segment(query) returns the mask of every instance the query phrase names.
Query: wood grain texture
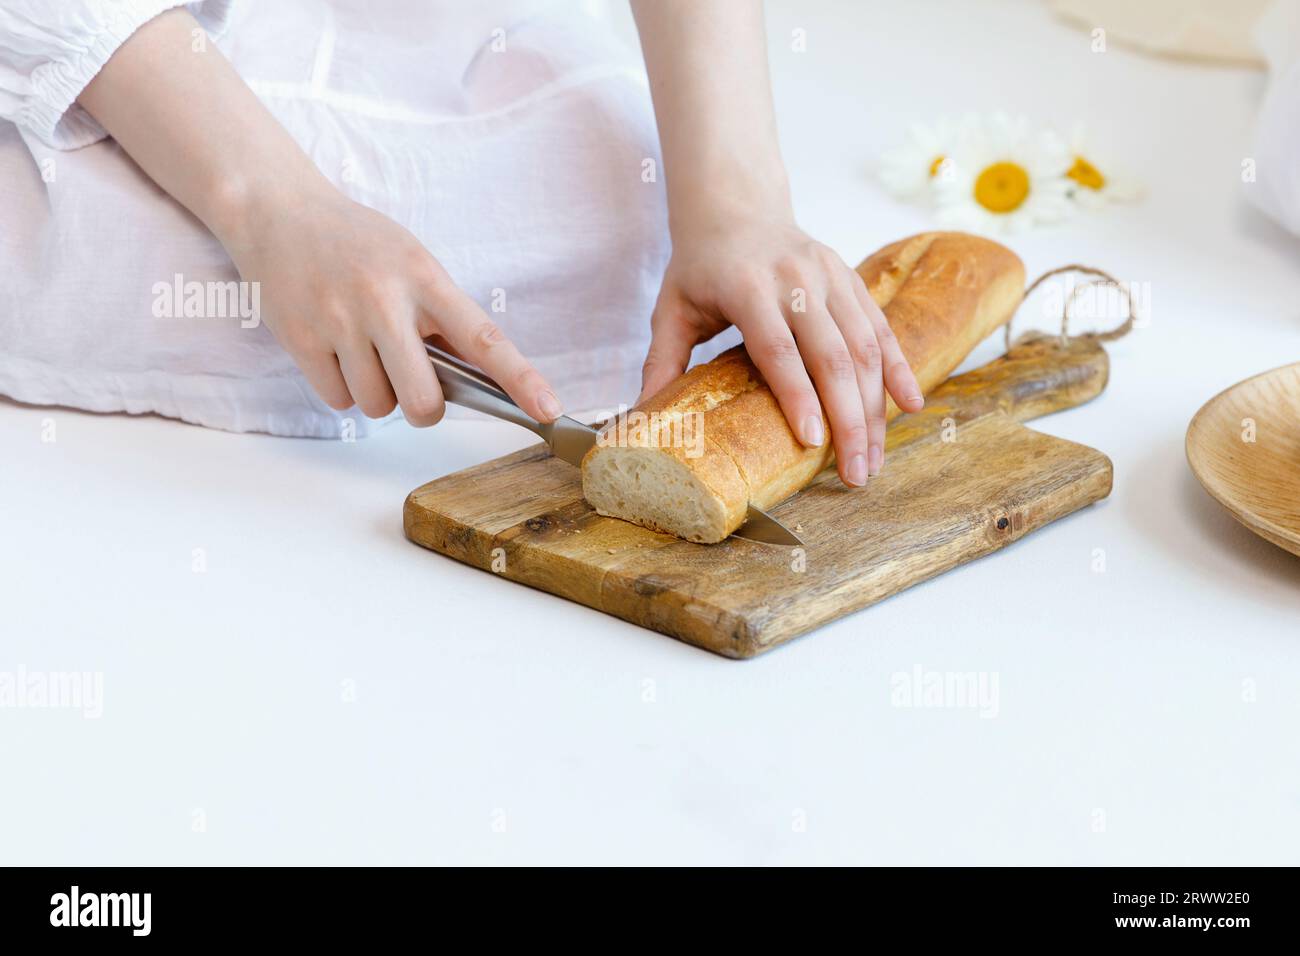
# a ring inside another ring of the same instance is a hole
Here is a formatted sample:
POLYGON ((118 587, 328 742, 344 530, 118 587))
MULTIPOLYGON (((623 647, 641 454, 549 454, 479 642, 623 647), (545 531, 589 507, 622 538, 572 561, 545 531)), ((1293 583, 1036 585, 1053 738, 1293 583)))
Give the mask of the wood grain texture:
POLYGON ((726 656, 745 659, 1001 546, 1110 493, 1112 465, 1099 451, 1030 430, 1019 422, 1089 400, 1106 386, 1106 352, 1097 343, 1076 339, 1062 349, 1055 338, 1025 340, 1000 360, 946 382, 928 397, 925 411, 898 418, 889 428, 887 467, 863 489, 847 490, 829 468, 801 493, 771 510, 804 538, 804 549, 777 548, 732 537, 717 545, 695 544, 597 514, 582 500, 579 470, 552 457, 543 444, 428 483, 410 494, 403 513, 406 535, 418 544, 485 570, 496 570, 502 577, 559 595, 726 656))
POLYGON ((1260 536, 1294 554, 1300 554, 1300 363, 1260 374, 1234 386, 1214 397, 1194 415, 1186 436, 1186 452, 1190 466, 1203 487, 1241 523, 1260 536))

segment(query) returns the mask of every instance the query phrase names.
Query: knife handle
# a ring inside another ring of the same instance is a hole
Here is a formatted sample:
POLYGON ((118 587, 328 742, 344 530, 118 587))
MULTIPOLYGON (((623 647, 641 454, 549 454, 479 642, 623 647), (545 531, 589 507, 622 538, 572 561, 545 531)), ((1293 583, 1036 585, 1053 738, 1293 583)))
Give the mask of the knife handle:
POLYGON ((426 342, 425 348, 433 365, 446 401, 479 411, 524 427, 545 438, 543 426, 529 416, 491 379, 478 370, 458 360, 426 342))

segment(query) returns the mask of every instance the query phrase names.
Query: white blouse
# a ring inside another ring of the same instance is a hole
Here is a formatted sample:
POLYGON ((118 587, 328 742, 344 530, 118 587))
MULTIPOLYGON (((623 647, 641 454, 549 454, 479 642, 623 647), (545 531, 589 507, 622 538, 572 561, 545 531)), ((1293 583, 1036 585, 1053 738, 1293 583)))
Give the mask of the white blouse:
MULTIPOLYGON (((481 305, 551 381, 568 411, 609 407, 635 398, 649 333, 649 317, 669 250, 662 176, 642 174, 661 162, 644 73, 638 54, 580 2, 417 0, 377 3, 366 0, 208 0, 188 5, 235 68, 319 167, 344 192, 409 228, 481 305)), ((0 0, 0 393, 27 403, 65 405, 98 411, 153 412, 217 428, 336 438, 346 418, 363 434, 372 426, 356 409, 337 414, 318 399, 265 326, 246 328, 239 315, 211 318, 158 315, 158 288, 179 283, 229 282, 238 276, 220 244, 193 216, 157 188, 73 101, 119 45, 174 0, 0 0)))

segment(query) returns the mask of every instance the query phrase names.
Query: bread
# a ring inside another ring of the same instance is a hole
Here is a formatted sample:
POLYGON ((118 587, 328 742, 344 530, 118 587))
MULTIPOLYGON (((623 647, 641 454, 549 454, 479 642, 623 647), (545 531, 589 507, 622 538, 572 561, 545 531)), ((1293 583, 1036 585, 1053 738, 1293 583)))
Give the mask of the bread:
MULTIPOLYGON (((805 448, 792 433, 777 402, 741 345, 691 370, 608 425, 582 462, 583 494, 596 511, 703 544, 722 541, 744 521, 748 504, 766 510, 807 486, 834 458, 830 440, 818 448, 805 448)), ((857 267, 874 301, 882 308, 924 393, 942 383, 980 341, 1009 319, 1023 297, 1024 267, 1016 255, 996 242, 961 233, 931 232, 901 240, 871 255, 857 267)), ((893 419, 900 411, 890 399, 886 417, 893 419)))

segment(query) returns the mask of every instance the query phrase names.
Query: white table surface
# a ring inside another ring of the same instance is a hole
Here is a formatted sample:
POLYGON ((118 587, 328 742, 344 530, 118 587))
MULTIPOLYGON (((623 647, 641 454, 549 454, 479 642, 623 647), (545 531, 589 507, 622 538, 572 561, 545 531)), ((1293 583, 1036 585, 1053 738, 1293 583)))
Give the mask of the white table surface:
POLYGON ((400 423, 353 444, 226 434, 150 417, 105 416, 0 404, 0 670, 102 672, 103 716, 93 720, 72 709, 0 708, 0 859, 18 863, 521 862, 732 863, 1296 863, 1299 857, 1300 563, 1236 525, 1194 482, 1182 453, 1186 423, 1208 397, 1254 372, 1300 358, 1300 246, 1242 203, 1240 173, 1263 74, 1089 50, 1089 38, 1030 2, 974 3, 773 3, 768 22, 783 139, 802 221, 853 261, 881 243, 930 225, 925 213, 884 198, 866 169, 908 120, 998 106, 1067 125, 1079 118, 1150 187, 1148 200, 1012 239, 1032 275, 1066 261, 1094 263, 1152 287, 1152 324, 1112 347, 1112 382, 1100 401, 1038 422, 1036 428, 1103 449, 1115 462, 1113 496, 1012 546, 747 663, 730 661, 429 553, 403 540, 400 513, 405 494, 429 479, 523 446, 529 437, 507 425, 455 422, 420 433, 400 423), (894 707, 891 679, 915 670, 997 675, 997 709, 894 707), (808 52, 789 51, 792 28, 807 29, 808 52), (194 548, 205 552, 207 573, 192 572, 194 548), (41 442, 45 421, 55 422, 57 441, 41 442))

